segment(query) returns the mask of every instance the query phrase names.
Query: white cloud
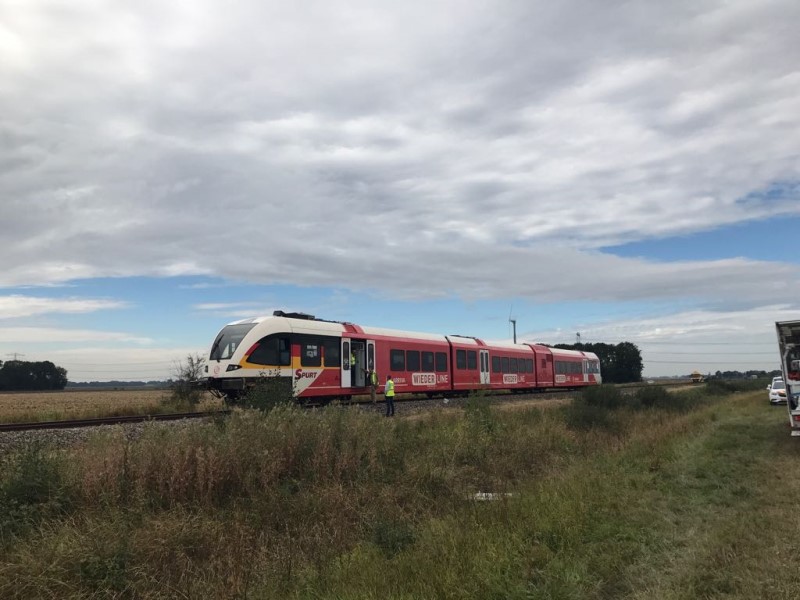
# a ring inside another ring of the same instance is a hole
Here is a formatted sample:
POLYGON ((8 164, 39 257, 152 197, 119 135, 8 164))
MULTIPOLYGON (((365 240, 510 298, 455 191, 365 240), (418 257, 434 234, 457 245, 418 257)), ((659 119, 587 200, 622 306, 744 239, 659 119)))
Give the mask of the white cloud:
POLYGON ((180 347, 164 348, 155 347, 141 348, 124 348, 113 346, 94 345, 89 347, 55 350, 44 352, 30 351, 25 354, 24 360, 30 361, 47 360, 67 370, 69 380, 75 382, 89 381, 132 380, 164 380, 177 378, 178 367, 185 362, 187 355, 204 355, 205 348, 180 347))
POLYGON ((0 343, 41 344, 77 343, 103 341, 114 341, 147 345, 153 343, 151 339, 126 333, 81 329, 72 329, 41 327, 0 327, 0 343))
POLYGON ((94 312, 100 310, 118 309, 130 306, 127 302, 118 300, 73 298, 51 298, 17 295, 0 296, 0 319, 20 318, 48 314, 77 314, 94 312))
MULTIPOLYGON (((568 1, 550 4, 513 2, 292 3, 248 1, 222 7, 210 1, 160 3, 65 2, 14 2, 0 7, 0 219, 4 227, 4 263, 0 286, 47 285, 97 277, 209 275, 240 281, 370 289, 395 298, 434 298, 457 294, 467 299, 521 296, 536 301, 584 300, 687 299, 721 310, 798 299, 798 263, 770 263, 741 258, 668 264, 604 256, 596 249, 617 243, 676 235, 777 216, 800 216, 796 130, 800 131, 796 31, 800 5, 793 0, 649 3, 568 1)), ((4 311, 10 316, 23 316, 17 303, 4 311)), ((54 311, 79 311, 77 300, 54 311)), ((53 312, 36 301, 28 311, 53 312)), ((234 317, 237 307, 219 308, 234 317)))
POLYGON ((574 344, 578 332, 583 343, 601 342, 608 343, 631 342, 637 345, 642 353, 645 376, 657 376, 689 373, 694 370, 713 373, 717 371, 745 371, 751 369, 775 370, 781 368, 774 325, 776 321, 797 320, 797 305, 764 305, 746 310, 715 311, 703 310, 689 310, 649 317, 628 316, 623 320, 611 320, 600 323, 587 323, 576 326, 576 331, 550 330, 528 332, 518 336, 519 340, 574 344))

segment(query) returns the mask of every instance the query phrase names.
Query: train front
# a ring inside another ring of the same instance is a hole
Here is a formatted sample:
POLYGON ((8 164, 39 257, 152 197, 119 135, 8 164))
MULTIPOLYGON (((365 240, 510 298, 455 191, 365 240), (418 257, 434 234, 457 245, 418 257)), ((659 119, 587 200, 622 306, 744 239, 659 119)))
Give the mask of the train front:
POLYGON ((263 318, 251 318, 229 324, 224 327, 216 337, 211 347, 205 368, 207 376, 206 382, 209 389, 218 396, 222 396, 236 400, 246 387, 246 379, 240 371, 242 367, 241 363, 245 356, 246 350, 257 341, 253 331, 262 323, 263 318))

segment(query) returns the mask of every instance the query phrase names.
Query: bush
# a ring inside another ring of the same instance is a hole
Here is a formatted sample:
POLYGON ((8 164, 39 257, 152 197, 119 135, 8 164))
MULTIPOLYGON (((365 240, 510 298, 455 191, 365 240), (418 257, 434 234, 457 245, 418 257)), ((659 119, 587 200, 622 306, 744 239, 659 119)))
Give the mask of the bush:
POLYGON ((255 384, 246 391, 242 399, 243 406, 264 411, 269 411, 277 407, 291 405, 295 403, 293 382, 290 378, 281 376, 278 371, 267 373, 262 373, 255 384))
POLYGON ((651 387, 644 387, 639 389, 634 396, 638 404, 643 408, 668 408, 673 404, 674 398, 666 389, 660 386, 653 386, 651 387))
POLYGON ((625 399, 617 387, 612 385, 603 385, 584 388, 574 402, 588 406, 614 410, 623 407, 626 403, 625 399))
POLYGON ((175 370, 175 375, 176 379, 172 382, 170 400, 176 403, 187 403, 191 405, 197 405, 203 397, 205 389, 201 386, 200 381, 205 361, 200 355, 187 355, 186 362, 181 362, 176 365, 175 370))
POLYGON ((764 389, 764 384, 763 380, 741 379, 743 380, 717 379, 713 379, 708 381, 705 387, 705 392, 709 395, 719 396, 726 395, 737 392, 744 392, 760 390, 764 389))
POLYGON ((69 507, 70 496, 63 480, 61 462, 46 453, 44 447, 37 443, 26 448, 15 457, 4 464, 4 478, 0 483, 0 547, 7 538, 46 516, 61 513, 69 507))
POLYGON ((604 407, 591 405, 580 402, 573 401, 564 411, 564 415, 567 426, 571 429, 581 431, 587 431, 593 429, 598 429, 606 431, 610 433, 619 433, 622 429, 620 420, 617 414, 604 407))

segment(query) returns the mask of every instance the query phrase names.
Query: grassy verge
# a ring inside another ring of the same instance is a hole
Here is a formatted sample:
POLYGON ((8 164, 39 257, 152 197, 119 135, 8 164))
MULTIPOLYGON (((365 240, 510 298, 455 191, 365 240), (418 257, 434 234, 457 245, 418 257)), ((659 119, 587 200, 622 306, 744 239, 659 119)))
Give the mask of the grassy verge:
POLYGON ((112 433, 66 455, 32 447, 4 465, 0 495, 0 597, 425 598, 794 598, 798 582, 790 563, 800 524, 794 515, 800 471, 794 461, 797 440, 789 439, 783 410, 767 407, 762 394, 739 393, 719 399, 693 398, 664 406, 664 398, 642 397, 634 403, 600 396, 580 408, 499 412, 477 399, 462 413, 435 413, 426 419, 393 421, 355 411, 330 410, 313 413, 284 409, 176 431, 154 427, 134 443, 112 433), (494 500, 476 500, 476 492, 492 492, 494 500))

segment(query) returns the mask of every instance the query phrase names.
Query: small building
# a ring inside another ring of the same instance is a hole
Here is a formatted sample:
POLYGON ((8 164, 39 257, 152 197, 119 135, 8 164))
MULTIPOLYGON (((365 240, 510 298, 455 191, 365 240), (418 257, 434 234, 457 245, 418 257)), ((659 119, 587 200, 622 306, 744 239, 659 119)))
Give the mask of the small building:
POLYGON ((701 383, 704 381, 704 377, 700 372, 696 371, 695 371, 693 372, 692 372, 690 377, 692 383, 701 383))

